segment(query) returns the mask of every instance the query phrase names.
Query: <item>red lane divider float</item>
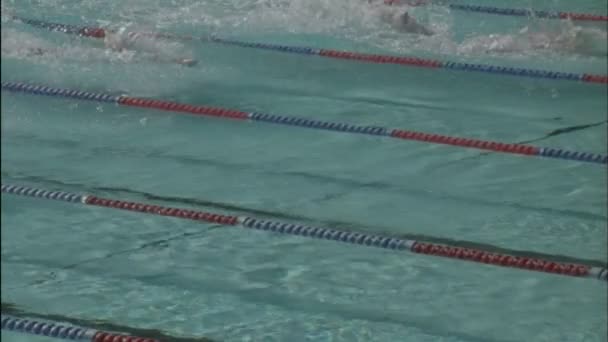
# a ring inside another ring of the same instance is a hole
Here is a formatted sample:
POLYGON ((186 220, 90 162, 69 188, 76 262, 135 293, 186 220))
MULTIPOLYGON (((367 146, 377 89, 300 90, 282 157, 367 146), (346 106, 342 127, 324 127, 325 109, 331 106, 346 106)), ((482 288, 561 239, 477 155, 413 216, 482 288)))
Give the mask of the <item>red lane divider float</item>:
POLYGON ((212 116, 220 118, 228 118, 240 120, 245 120, 249 119, 249 113, 235 110, 212 107, 182 104, 160 100, 155 100, 127 97, 124 96, 119 98, 117 103, 127 106, 145 108, 156 109, 193 114, 198 115, 212 116))
MULTIPOLYGON (((191 41, 196 40, 234 46, 267 50, 304 55, 311 55, 329 58, 383 64, 391 64, 441 69, 447 69, 463 71, 490 73, 494 74, 558 80, 566 80, 600 84, 608 84, 608 75, 582 74, 500 66, 492 65, 434 60, 414 57, 367 54, 349 51, 341 51, 329 49, 320 49, 316 48, 265 43, 250 42, 221 38, 215 36, 207 37, 200 37, 144 32, 130 32, 130 34, 141 34, 158 38, 191 41)), ((98 27, 79 26, 48 22, 39 20, 17 17, 13 18, 30 25, 48 30, 94 38, 104 38, 106 33, 105 29, 98 27)))
POLYGON ((608 272, 606 268, 577 264, 557 262, 536 258, 514 256, 476 249, 465 248, 440 244, 382 236, 365 233, 344 231, 269 220, 263 220, 251 217, 216 214, 194 210, 167 207, 155 205, 97 197, 92 195, 81 195, 73 193, 60 191, 51 191, 30 187, 2 184, 1 189, 2 193, 97 206, 179 218, 233 226, 239 226, 252 229, 346 243, 430 255, 500 266, 578 277, 596 278, 604 281, 608 280, 608 272))

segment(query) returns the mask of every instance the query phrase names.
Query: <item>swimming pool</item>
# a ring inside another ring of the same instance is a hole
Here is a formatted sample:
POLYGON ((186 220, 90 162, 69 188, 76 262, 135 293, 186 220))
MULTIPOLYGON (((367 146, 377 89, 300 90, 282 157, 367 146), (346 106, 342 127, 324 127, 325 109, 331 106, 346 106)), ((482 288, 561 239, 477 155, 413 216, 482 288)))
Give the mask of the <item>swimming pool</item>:
MULTIPOLYGON (((119 61, 100 52, 91 39, 62 34, 3 19, 3 44, 18 42, 65 47, 65 53, 55 57, 2 56, 2 184, 313 226, 595 266, 607 267, 606 164, 499 153, 426 142, 271 124, 250 120, 232 120, 5 90, 5 82, 18 82, 118 96, 123 95, 295 117, 510 143, 530 141, 530 145, 606 155, 606 86, 601 84, 325 58, 207 42, 166 43, 166 49, 189 52, 202 61, 195 67, 119 61)), ((329 241, 155 215, 20 196, 2 191, 2 313, 105 330, 135 329, 126 333, 147 333, 161 340, 274 341, 606 341, 606 282, 329 241)), ((606 58, 530 52, 514 55, 456 53, 444 39, 397 38, 354 0, 265 1, 127 1, 107 7, 101 1, 4 1, 2 5, 21 16, 65 24, 95 26, 131 21, 137 29, 186 35, 214 34, 234 40, 351 51, 584 74, 606 75, 606 58)), ((471 33, 516 32, 529 19, 450 10, 441 5, 414 9, 420 17, 433 19, 458 42, 471 33)), ((605 14, 602 2, 516 1, 507 6, 605 14)), ((16 341, 50 340, 3 330, 1 338, 16 341)), ((471 4, 507 7, 497 2, 470 0, 471 4)))

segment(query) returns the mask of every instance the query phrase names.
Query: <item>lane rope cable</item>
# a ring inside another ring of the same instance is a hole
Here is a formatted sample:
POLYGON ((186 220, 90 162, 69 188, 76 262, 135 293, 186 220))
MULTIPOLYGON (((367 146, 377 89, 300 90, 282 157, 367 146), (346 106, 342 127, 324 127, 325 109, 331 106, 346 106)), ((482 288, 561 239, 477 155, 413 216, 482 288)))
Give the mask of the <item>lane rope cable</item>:
POLYGON ((365 233, 353 232, 302 225, 271 220, 265 220, 247 216, 226 215, 188 209, 170 207, 98 197, 93 195, 82 195, 74 193, 61 191, 50 191, 33 187, 2 184, 1 189, 2 193, 88 205, 121 210, 193 220, 193 221, 211 223, 252 229, 345 243, 429 255, 499 266, 577 277, 592 278, 608 282, 608 270, 604 267, 598 267, 579 264, 549 261, 544 259, 515 256, 462 247, 420 241, 408 239, 402 239, 365 233))
POLYGON ((468 12, 473 12, 500 15, 515 16, 522 16, 534 18, 549 19, 556 19, 578 21, 608 21, 608 16, 595 14, 560 11, 539 10, 524 8, 509 8, 468 4, 456 4, 443 0, 438 1, 422 0, 406 0, 404 3, 399 0, 384 0, 384 4, 388 6, 397 5, 420 6, 435 5, 446 6, 452 9, 468 12))
POLYGON ((2 90, 35 95, 69 98, 81 100, 110 103, 126 106, 154 109, 166 111, 186 113, 203 116, 241 120, 248 120, 281 125, 294 126, 313 129, 378 136, 436 144, 448 145, 504 153, 560 159, 608 165, 608 155, 573 151, 557 148, 538 147, 530 145, 504 143, 413 131, 408 130, 325 121, 312 119, 255 112, 247 112, 222 108, 184 104, 168 101, 141 98, 51 87, 18 82, 1 82, 2 90))
POLYGON ((59 339, 75 341, 100 342, 161 342, 155 339, 145 338, 126 335, 68 325, 64 325, 56 323, 18 318, 2 314, 1 317, 1 329, 9 331, 33 335, 51 337, 59 339))
POLYGON ((608 16, 584 13, 565 12, 557 11, 549 11, 529 9, 519 8, 504 8, 488 6, 461 4, 448 4, 449 8, 461 11, 482 13, 499 15, 514 16, 520 16, 547 19, 557 19, 579 21, 594 21, 599 22, 604 21, 604 22, 608 21, 608 16))

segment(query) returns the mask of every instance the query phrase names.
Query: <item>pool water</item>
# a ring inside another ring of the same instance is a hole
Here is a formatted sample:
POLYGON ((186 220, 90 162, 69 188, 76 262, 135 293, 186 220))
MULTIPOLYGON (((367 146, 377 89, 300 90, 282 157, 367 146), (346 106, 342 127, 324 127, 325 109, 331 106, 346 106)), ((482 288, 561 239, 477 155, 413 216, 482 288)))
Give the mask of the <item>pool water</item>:
MULTIPOLYGON (((2 194, 2 304, 12 303, 26 312, 106 321, 187 338, 205 337, 222 341, 607 341, 608 299, 605 282, 493 266, 169 218, 2 194)), ((540 253, 605 265, 608 259, 606 169, 604 165, 494 153, 440 145, 202 117, 2 91, 1 183, 89 194, 111 198, 397 236, 414 236, 477 243, 525 254, 540 253)), ((343 61, 203 43, 162 42, 165 55, 185 54, 201 60, 195 68, 117 58, 88 39, 48 32, 3 18, 2 81, 16 81, 222 107, 506 142, 534 141, 533 145, 607 154, 606 118, 608 102, 605 85, 343 61), (4 52, 21 44, 63 47, 62 54, 37 58, 4 52), (562 134, 549 135, 556 130, 588 125, 562 134)), ((437 5, 413 9, 421 21, 431 20, 442 35, 427 39, 398 36, 357 0, 225 1, 167 1, 135 0, 116 2, 60 0, 44 1, 3 1, 2 10, 37 19, 74 24, 127 24, 132 28, 184 34, 216 34, 235 39, 532 68, 569 72, 607 74, 606 58, 543 52, 508 54, 463 53, 453 48, 472 35, 516 32, 523 26, 558 25, 554 22, 453 11, 437 5)), ((473 4, 606 14, 603 1, 469 1, 473 4)), ((52 341, 3 331, 6 341, 52 341)))

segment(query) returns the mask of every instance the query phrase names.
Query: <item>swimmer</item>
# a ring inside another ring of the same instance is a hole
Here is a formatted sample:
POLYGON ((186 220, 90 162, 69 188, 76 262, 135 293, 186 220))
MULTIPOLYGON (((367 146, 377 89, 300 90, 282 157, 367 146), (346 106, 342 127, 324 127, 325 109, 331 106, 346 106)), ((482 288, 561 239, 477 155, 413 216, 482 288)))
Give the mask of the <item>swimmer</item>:
MULTIPOLYGON (((25 47, 23 47, 16 49, 8 49, 3 46, 2 49, 2 54, 16 54, 20 56, 31 57, 35 57, 49 55, 58 55, 62 53, 61 49, 53 48, 25 47)), ((189 66, 193 66, 197 64, 196 60, 188 59, 173 59, 171 61, 181 65, 189 66)), ((156 56, 151 59, 157 62, 163 62, 164 60, 156 56)))
MULTIPOLYGON (((121 57, 132 57, 137 51, 131 49, 136 48, 140 51, 146 53, 143 59, 150 59, 155 62, 159 62, 163 63, 168 62, 175 63, 186 66, 193 66, 197 64, 197 60, 186 58, 177 58, 163 57, 158 54, 156 50, 150 48, 146 49, 145 43, 140 46, 136 46, 136 43, 140 42, 140 38, 138 34, 129 35, 128 39, 121 39, 121 37, 110 34, 105 37, 104 42, 105 47, 109 50, 126 54, 121 57)), ((2 55, 25 57, 54 56, 66 55, 66 49, 58 47, 41 47, 40 43, 36 44, 32 44, 32 42, 23 43, 7 32, 2 31, 2 42, 1 47, 2 55)))
MULTIPOLYGON (((399 5, 404 4, 413 5, 411 4, 417 5, 421 4, 424 0, 384 0, 382 6, 378 9, 380 13, 380 17, 385 21, 389 23, 397 30, 406 33, 430 36, 436 33, 427 27, 419 23, 409 14, 407 10, 403 12, 399 12, 394 8, 390 8, 386 6, 399 5)), ((373 4, 378 3, 376 0, 368 0, 368 3, 373 4)))
MULTIPOLYGON (((106 48, 119 53, 130 51, 134 52, 138 51, 151 53, 155 55, 154 60, 159 61, 164 60, 158 54, 158 49, 153 42, 153 41, 141 33, 135 32, 126 32, 124 27, 114 32, 107 30, 105 31, 104 44, 106 48)), ((198 63, 196 60, 188 58, 171 58, 170 61, 179 64, 187 66, 193 66, 198 63)))
MULTIPOLYGON (((606 31, 596 28, 585 28, 576 26, 570 21, 557 30, 546 30, 532 31, 525 27, 517 34, 491 34, 487 36, 480 36, 472 38, 459 45, 457 49, 462 52, 477 52, 488 53, 492 52, 507 53, 513 53, 535 51, 552 51, 560 53, 575 54, 591 56, 606 57, 608 53, 607 43, 608 37, 606 31)), ((390 23, 396 30, 407 33, 428 36, 435 35, 434 31, 419 23, 406 11, 399 13, 395 6, 404 5, 415 6, 427 3, 430 0, 367 0, 369 4, 376 5, 382 19, 390 23)))
POLYGON ((420 34, 430 36, 434 34, 434 32, 425 26, 419 23, 413 18, 409 15, 410 14, 406 11, 398 17, 397 21, 394 20, 393 24, 400 30, 409 33, 416 34, 420 34))
POLYGON ((460 52, 468 53, 473 52, 482 52, 519 53, 531 51, 545 51, 592 56, 601 56, 606 57, 608 53, 607 42, 607 35, 605 31, 590 28, 572 27, 555 32, 547 31, 542 31, 532 32, 525 26, 517 35, 503 34, 493 34, 486 36, 475 37, 463 42, 459 47, 460 52))
POLYGON ((381 11, 381 18, 386 21, 390 23, 395 29, 401 32, 412 34, 416 34, 428 36, 432 36, 434 33, 432 30, 423 25, 419 23, 406 11, 400 14, 395 12, 381 11))

